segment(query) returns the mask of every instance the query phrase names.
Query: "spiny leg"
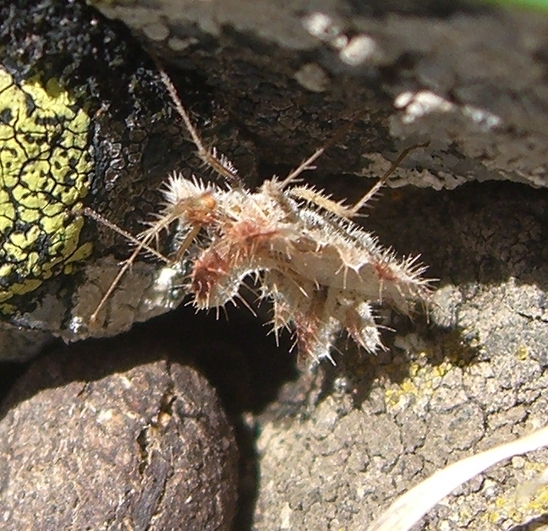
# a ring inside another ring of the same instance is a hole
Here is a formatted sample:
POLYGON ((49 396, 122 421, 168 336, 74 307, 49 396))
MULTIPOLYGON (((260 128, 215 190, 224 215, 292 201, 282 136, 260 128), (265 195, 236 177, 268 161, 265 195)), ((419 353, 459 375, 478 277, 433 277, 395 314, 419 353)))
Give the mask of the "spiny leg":
POLYGON ((99 313, 105 305, 107 301, 110 297, 116 288, 120 281, 127 271, 131 266, 135 260, 142 248, 139 245, 134 251, 131 256, 127 259, 115 278, 112 282, 108 289, 103 296, 101 300, 95 310, 90 317, 90 324, 93 325, 96 321, 99 313))
POLYGON ((334 201, 323 193, 305 186, 300 186, 294 187, 289 190, 290 195, 299 199, 303 199, 339 216, 349 219, 356 216, 363 207, 379 190, 387 181, 390 176, 395 170, 411 150, 428 145, 428 143, 410 146, 401 152, 397 159, 379 180, 356 204, 350 207, 341 202, 334 201))
POLYGON ((140 250, 145 250, 165 262, 169 263, 169 259, 152 247, 144 243, 144 242, 125 230, 119 227, 97 212, 89 207, 85 207, 77 212, 83 214, 104 225, 140 247, 140 250))
POLYGON ((182 102, 173 83, 163 68, 159 67, 160 76, 178 112, 182 118, 189 133, 197 149, 199 158, 216 172, 227 180, 228 183, 234 186, 241 186, 241 181, 235 170, 228 160, 217 156, 214 150, 211 151, 205 147, 203 142, 192 122, 189 115, 182 102))
POLYGON ((332 145, 340 141, 343 136, 352 128, 356 121, 366 114, 365 110, 357 112, 348 123, 341 127, 339 129, 323 146, 319 148, 310 156, 306 159, 287 175, 287 176, 279 185, 281 189, 283 189, 296 180, 299 175, 305 171, 312 168, 311 165, 332 145))
MULTIPOLYGON (((130 257, 126 260, 116 276, 103 296, 97 307, 90 317, 90 323, 92 324, 96 322, 98 315, 118 285, 125 274, 130 268, 139 254, 144 249, 151 252, 156 256, 160 257, 164 261, 169 264, 171 261, 160 253, 154 250, 149 244, 163 229, 167 227, 176 219, 172 215, 168 215, 157 221, 149 230, 142 233, 142 239, 135 238, 127 233, 131 241, 135 241, 137 245, 130 257)), ((116 227, 94 211, 93 212, 98 215, 94 218, 102 222, 107 221, 107 226, 116 227)), ((114 230, 124 235, 126 231, 117 227, 114 230)))
MULTIPOLYGON (((149 231, 145 231, 142 239, 136 238, 126 231, 118 227, 96 212, 91 209, 84 209, 82 213, 107 226, 138 245, 131 255, 125 262, 101 300, 98 306, 91 316, 90 321, 95 322, 99 313, 106 303, 127 271, 134 262, 141 251, 146 250, 167 263, 172 262, 150 246, 151 240, 157 237, 161 230, 169 225, 176 217, 168 215, 155 223, 149 231)), ((173 83, 162 67, 158 66, 161 78, 177 110, 184 122, 198 151, 198 156, 215 171, 235 187, 243 184, 229 161, 217 156, 214 150, 210 151, 205 146, 180 99, 173 83)), ((177 252, 176 259, 180 259, 196 237, 200 229, 200 225, 194 225, 177 252)))
POLYGON ((332 213, 340 217, 347 218, 349 217, 349 207, 342 202, 335 201, 329 196, 308 186, 297 186, 289 189, 288 192, 292 197, 299 199, 304 200, 332 213))
POLYGON ((353 206, 348 209, 348 215, 345 217, 355 217, 363 207, 379 190, 388 180, 388 179, 399 166, 405 157, 412 151, 420 147, 426 147, 430 142, 425 143, 413 145, 403 150, 395 161, 391 165, 390 167, 374 186, 353 206))
POLYGON ((195 225, 191 227, 191 228, 181 244, 178 249, 173 260, 175 262, 181 261, 183 256, 186 251, 197 237, 201 229, 201 225, 195 225))

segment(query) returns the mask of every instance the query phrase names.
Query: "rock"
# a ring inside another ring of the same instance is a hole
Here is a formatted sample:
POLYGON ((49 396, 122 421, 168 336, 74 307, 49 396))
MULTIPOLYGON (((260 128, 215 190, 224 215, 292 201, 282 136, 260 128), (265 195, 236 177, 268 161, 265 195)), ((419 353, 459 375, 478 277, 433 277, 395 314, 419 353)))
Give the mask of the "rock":
MULTIPOLYGON (((286 387, 272 409, 285 412, 284 418, 269 411, 256 419, 259 454, 254 462, 252 447, 247 457, 260 473, 260 489, 248 493, 248 524, 256 529, 325 528, 363 529, 396 495, 444 464, 538 428, 545 420, 548 319, 546 314, 547 260, 546 98, 547 14, 486 4, 462 2, 260 2, 218 0, 209 2, 166 0, 154 3, 97 3, 101 12, 125 22, 135 35, 165 65, 206 142, 228 155, 250 187, 273 174, 284 175, 317 148, 335 139, 304 179, 350 201, 371 185, 359 177, 379 178, 405 146, 429 140, 429 146, 412 152, 391 179, 390 186, 417 185, 384 192, 361 222, 400 254, 421 254, 437 283, 428 318, 411 322, 381 313, 378 322, 398 332, 382 334, 389 351, 370 357, 360 356, 341 341, 336 367, 312 389, 292 391, 286 387), (336 132, 351 125, 344 137, 336 132)), ((89 78, 102 90, 105 79, 116 94, 92 91, 93 101, 107 103, 96 119, 95 156, 97 175, 90 198, 112 220, 135 235, 157 209, 159 189, 168 171, 202 172, 183 130, 155 74, 155 67, 121 25, 109 22, 84 4, 44 1, 23 6, 47 10, 47 16, 4 18, 4 29, 15 22, 37 39, 11 42, 12 72, 44 53, 78 85, 89 78), (46 39, 44 26, 32 26, 36 20, 50 22, 46 39), (88 51, 108 52, 108 62, 88 51), (163 158, 161 147, 171 147, 163 158)), ((87 318, 130 250, 127 240, 87 223, 96 250, 77 276, 52 278, 33 303, 9 318, 13 326, 41 330, 71 340, 126 330, 135 321, 174 307, 178 295, 161 289, 161 264, 142 259, 112 298, 105 327, 93 331, 87 318)), ((548 458, 540 452, 517 467, 507 466, 489 472, 432 512, 426 529, 508 529, 527 522, 532 530, 546 508, 541 497, 516 510, 511 500, 513 487, 531 478, 548 458)), ((233 379, 250 387, 241 394, 253 396, 252 388, 261 390, 265 380, 239 377, 240 365, 223 356, 225 349, 208 349, 203 352, 229 366, 233 379)), ((221 337, 218 327, 194 330, 194 317, 184 314, 186 341, 196 336, 221 337)), ((160 334, 175 335, 177 326, 167 326, 160 334)), ((247 336, 248 328, 234 325, 236 334, 247 336)), ((255 350, 267 344, 256 338, 255 350)), ((244 409, 257 411, 252 400, 244 409)))
MULTIPOLYGON (((547 83, 544 75, 548 45, 548 19, 542 11, 513 9, 490 3, 452 2, 348 2, 344 0, 282 3, 268 0, 258 5, 252 0, 187 1, 181 9, 178 0, 161 0, 152 4, 142 0, 127 4, 99 2, 96 6, 109 17, 124 21, 141 41, 167 62, 202 71, 209 85, 222 88, 232 115, 256 137, 262 139, 261 159, 275 164, 288 159, 284 153, 289 147, 302 158, 326 138, 328 119, 338 120, 351 109, 367 108, 370 119, 354 128, 361 141, 349 144, 344 157, 338 156, 339 171, 363 173, 372 176, 384 157, 399 147, 399 140, 418 138, 431 141, 427 153, 419 154, 408 166, 420 166, 422 171, 403 171, 395 182, 451 189, 467 181, 503 179, 543 187, 548 185, 546 166, 547 83), (364 171, 364 161, 372 161, 364 171)), ((319 165, 329 172, 331 162, 329 153, 319 165)))
MULTIPOLYGON (((283 175, 321 145, 330 144, 314 170, 302 177, 351 202, 367 188, 360 176, 379 178, 405 145, 428 141, 428 147, 412 151, 388 184, 451 189, 468 181, 507 180, 538 186, 545 186, 545 81, 541 73, 547 43, 544 16, 495 6, 451 3, 428 7, 421 4, 347 6, 343 1, 284 5, 268 1, 250 10, 247 1, 186 2, 184 10, 171 0, 164 0, 151 7, 147 2, 124 5, 99 2, 96 7, 109 17, 125 21, 139 40, 166 66, 206 143, 227 154, 250 186, 275 173, 283 175)), ((86 98, 95 129, 89 144, 95 169, 84 201, 133 236, 158 212, 159 191, 170 169, 203 175, 199 162, 151 60, 124 28, 81 3, 63 4, 52 0, 34 3, 4 15, 0 35, 12 59, 5 66, 18 79, 39 72, 57 76, 69 90, 86 98), (17 35, 37 34, 36 41, 13 40, 14 28, 17 35)), ((138 322, 178 306, 184 294, 164 281, 169 273, 160 262, 140 262, 134 266, 112 297, 99 326, 90 326, 90 316, 117 273, 120 256, 128 256, 129 241, 104 224, 88 219, 80 244, 94 243, 93 255, 67 275, 64 266, 36 290, 9 300, 14 312, 5 316, 13 326, 49 332, 68 341, 120 333, 138 322)), ((445 236, 444 206, 439 198, 437 211, 429 204, 430 218, 420 227, 400 212, 390 221, 394 236, 384 237, 390 227, 382 227, 381 244, 397 243, 397 232, 417 226, 416 233, 395 251, 423 255, 438 279, 436 257, 429 261, 428 244, 414 236, 441 230, 434 238, 440 248, 451 249, 455 243, 445 236)), ((480 228, 469 237, 469 247, 479 261, 485 228, 480 228)), ((475 200, 469 193, 444 197, 443 201, 455 202, 454 212, 475 200)), ((485 212, 498 208, 495 202, 486 198, 485 212)), ((414 217, 410 208, 401 209, 414 217)))
POLYGON ((0 426, 0 504, 2 529, 121 529, 129 526, 134 529, 189 529, 230 530, 236 509, 238 476, 238 452, 233 432, 216 393, 206 379, 181 357, 150 338, 135 337, 105 343, 97 342, 56 350, 34 362, 3 402, 0 426))

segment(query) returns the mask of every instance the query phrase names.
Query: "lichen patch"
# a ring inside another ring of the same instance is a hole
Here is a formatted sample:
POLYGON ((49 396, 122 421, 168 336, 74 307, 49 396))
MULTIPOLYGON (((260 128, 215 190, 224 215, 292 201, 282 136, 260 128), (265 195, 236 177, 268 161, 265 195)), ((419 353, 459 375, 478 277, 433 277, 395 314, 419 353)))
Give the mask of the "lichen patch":
POLYGON ((70 263, 88 256, 92 247, 79 241, 84 220, 73 213, 87 194, 92 170, 92 162, 88 145, 89 115, 54 78, 42 83, 37 77, 17 83, 8 71, 0 67, 0 313, 14 312, 14 305, 5 303, 16 296, 36 290, 44 280, 62 272, 70 272, 70 263))

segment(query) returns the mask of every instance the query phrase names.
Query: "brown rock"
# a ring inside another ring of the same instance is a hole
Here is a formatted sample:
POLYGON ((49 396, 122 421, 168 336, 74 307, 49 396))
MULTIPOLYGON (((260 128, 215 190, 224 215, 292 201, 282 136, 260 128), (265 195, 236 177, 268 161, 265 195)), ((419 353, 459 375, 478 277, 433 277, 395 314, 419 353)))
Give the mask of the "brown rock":
POLYGON ((172 353, 142 337, 129 341, 127 337, 108 343, 98 341, 71 349, 65 348, 38 359, 18 382, 3 404, 0 426, 0 515, 2 529, 151 529, 162 530, 181 529, 224 530, 231 528, 237 500, 237 450, 234 436, 215 391, 204 377, 188 364, 176 360, 172 353))

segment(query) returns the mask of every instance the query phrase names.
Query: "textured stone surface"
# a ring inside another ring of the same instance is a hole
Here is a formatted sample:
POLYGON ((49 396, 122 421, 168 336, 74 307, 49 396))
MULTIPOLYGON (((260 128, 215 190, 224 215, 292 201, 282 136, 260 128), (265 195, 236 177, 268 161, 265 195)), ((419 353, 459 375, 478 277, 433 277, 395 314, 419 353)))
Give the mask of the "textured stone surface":
MULTIPOLYGON (((429 140, 429 146, 410 153, 390 184, 397 186, 412 183, 420 187, 452 188, 471 180, 508 179, 542 187, 545 179, 545 80, 542 75, 547 46, 544 15, 494 7, 451 2, 426 7, 422 3, 354 5, 343 2, 281 3, 269 0, 250 10, 247 1, 180 2, 164 1, 126 4, 96 3, 104 14, 125 21, 136 36, 166 65, 208 146, 213 143, 234 162, 249 185, 275 173, 283 174, 336 135, 342 125, 354 122, 348 134, 336 139, 306 178, 340 197, 354 197, 365 188, 358 176, 379 177, 403 146, 429 140)), ((9 71, 23 78, 36 71, 57 75, 89 99, 95 129, 91 142, 95 164, 90 203, 109 219, 135 235, 158 207, 158 189, 170 169, 204 174, 175 114, 169 111, 169 100, 155 74, 152 61, 120 24, 110 22, 81 3, 68 4, 51 0, 6 8, 0 36, 9 54, 9 71), (30 33, 38 35, 32 42, 20 37, 30 33)), ((85 237, 94 239, 95 253, 79 278, 65 280, 54 279, 10 321, 17 326, 50 331, 70 340, 125 331, 135 322, 172 308, 180 301, 180 294, 157 291, 162 275, 157 262, 134 268, 135 276, 126 283, 140 286, 135 290, 123 288, 112 298, 106 319, 93 329, 89 327, 89 316, 112 279, 120 256, 127 256, 128 242, 100 223, 88 220, 85 237)), ((402 213, 390 220, 406 231, 402 213)), ((410 250, 426 255, 421 243, 410 250)), ((419 231, 434 231, 428 221, 419 231)), ((440 241, 439 246, 451 247, 451 240, 440 241)), ((473 200, 460 194, 461 203, 473 200)))
MULTIPOLYGON (((169 100, 154 68, 154 62, 120 24, 110 23, 84 2, 34 1, 19 0, 0 4, 0 58, 2 75, 0 105, 2 128, 0 143, 2 163, 0 174, 0 202, 2 206, 2 237, 0 241, 2 318, 15 326, 41 330, 73 340, 94 335, 111 335, 129 329, 134 322, 166 310, 170 302, 159 301, 159 311, 138 299, 154 281, 156 266, 134 270, 135 300, 127 300, 126 311, 93 332, 88 327, 92 307, 107 287, 121 257, 127 254, 127 240, 111 229, 82 215, 82 206, 92 207, 111 222, 134 234, 138 233, 160 199, 159 189, 169 170, 190 165, 181 162, 192 150, 180 148, 185 143, 167 105, 169 100), (78 291, 82 284, 88 284, 82 292, 78 291)), ((0 343, 8 343, 15 335, 13 330, 0 335, 0 343)), ((6 356, 0 349, 0 359, 14 358, 13 352, 6 356)))
MULTIPOLYGON (((371 381, 371 393, 357 407, 352 403, 350 394, 333 394, 311 412, 309 418, 262 422, 258 442, 261 482, 253 529, 257 530, 319 528, 362 530, 400 494, 439 468, 475 452, 512 439, 544 425, 546 400, 542 395, 548 375, 539 363, 522 353, 494 355, 491 362, 474 362, 460 366, 446 361, 432 364, 430 346, 420 352, 407 350, 404 357, 415 357, 402 381, 392 377, 393 359, 386 365, 378 364, 366 378, 371 381), (521 381, 520 389, 506 385, 509 379, 521 381)), ((514 529, 517 524, 529 523, 524 529, 533 530, 537 519, 547 511, 545 491, 541 490, 528 500, 516 500, 516 488, 533 479, 548 462, 548 451, 539 451, 491 470, 470 482, 430 512, 427 523, 419 528, 427 530, 454 529, 489 530, 514 529)))
POLYGON ((156 342, 142 335, 105 344, 98 342, 53 352, 33 363, 3 402, 0 424, 0 519, 3 529, 127 529, 191 529, 230 530, 236 509, 238 453, 233 433, 214 390, 199 372, 170 354, 156 342))
MULTIPOLYGON (((254 2, 255 10, 243 2, 167 2, 99 5, 104 11, 127 21, 135 33, 166 65, 208 144, 213 142, 235 163, 250 186, 275 172, 282 175, 325 142, 358 111, 368 110, 345 137, 338 139, 305 177, 340 197, 357 198, 369 184, 358 176, 378 177, 404 146, 429 139, 429 147, 410 154, 391 183, 397 186, 408 183, 431 189, 385 191, 362 222, 400 254, 420 254, 438 283, 428 318, 410 322, 382 312, 380 323, 399 332, 383 334, 388 350, 374 358, 360 357, 341 341, 336 367, 315 380, 307 374, 294 386, 284 386, 276 403, 262 417, 245 419, 258 430, 257 457, 248 445, 244 524, 238 529, 361 529, 399 494, 441 466, 544 424, 548 332, 546 306, 547 269, 546 120, 547 16, 458 3, 364 3, 318 0, 312 3, 254 2)), ((168 168, 178 167, 191 173, 202 169, 190 155, 193 147, 170 128, 168 138, 180 139, 172 144, 158 133, 166 129, 165 114, 151 129, 155 142, 130 141, 126 146, 124 124, 134 124, 131 113, 118 121, 108 114, 98 120, 99 169, 106 175, 94 198, 116 198, 105 210, 134 233, 156 204, 158 186, 168 168), (157 146, 168 146, 169 159, 163 159, 157 146), (139 185, 128 189, 125 178, 139 185)), ((490 471, 433 511, 425 529, 537 529, 547 508, 545 491, 527 502, 513 502, 514 487, 531 478, 548 460, 547 452, 537 452, 490 471)), ((183 315, 185 342, 204 336, 210 341, 200 352, 230 380, 241 403, 235 410, 255 411, 264 405, 266 388, 279 366, 292 367, 286 358, 274 358, 270 365, 254 354, 268 351, 264 329, 244 349, 250 359, 221 345, 248 336, 249 328, 231 321, 232 333, 212 322, 200 329, 188 312, 183 315), (255 362, 255 372, 245 372, 255 362)), ((64 286, 55 284, 37 310, 21 315, 18 325, 52 331, 68 339, 89 335, 86 319, 129 246, 122 238, 114 244, 102 228, 103 247, 115 253, 89 264, 70 303, 77 311, 66 313, 64 286)), ((113 298, 104 334, 127 328, 143 308, 158 270, 156 262, 141 262, 113 298)), ((169 105, 148 69, 136 69, 142 74, 119 86, 148 89, 146 100, 156 111, 169 105)), ((111 39, 121 28, 99 19, 111 39)), ((180 332, 173 323, 157 333, 169 336, 180 332)), ((98 62, 90 70, 105 76, 104 63, 98 62)), ((159 303, 167 310, 174 302, 167 297, 159 303)), ((130 53, 137 44, 121 37, 130 53)), ((226 378, 215 382, 224 390, 226 378)))
MULTIPOLYGON (((323 399, 316 407, 302 407, 295 418, 281 417, 279 406, 259 419, 260 435, 258 441, 261 487, 254 517, 254 530, 313 528, 362 529, 400 494, 444 465, 545 425, 548 328, 545 299, 547 197, 516 185, 477 185, 448 193, 419 192, 394 198, 385 193, 367 221, 386 240, 404 249, 419 237, 424 259, 433 266, 431 273, 440 279, 431 307, 430 322, 397 323, 397 335, 385 334, 389 350, 371 358, 356 356, 351 349, 335 357, 337 365, 324 382, 323 399), (406 216, 402 226, 389 223, 396 216, 406 216), (431 230, 418 230, 429 220, 431 230), (441 238, 452 242, 445 248, 441 238)), ((547 508, 545 490, 538 491, 530 500, 515 500, 516 488, 535 477, 548 462, 548 451, 539 451, 487 472, 433 510, 422 529, 518 530, 535 530, 547 508)), ((285 390, 280 399, 292 392, 285 390)))
POLYGON ((378 171, 379 153, 385 156, 399 144, 396 139, 419 138, 430 140, 429 154, 418 157, 423 172, 405 174, 402 181, 424 186, 452 188, 469 180, 506 179, 546 187, 546 62, 548 18, 541 13, 506 9, 495 5, 463 2, 365 2, 320 0, 288 2, 269 0, 258 4, 252 0, 216 0, 205 3, 198 0, 162 0, 158 2, 137 1, 130 4, 98 2, 98 7, 109 16, 123 20, 145 44, 170 61, 202 71, 211 85, 223 88, 231 114, 263 144, 260 155, 274 163, 287 158, 280 155, 291 146, 294 157, 300 150, 314 148, 328 132, 326 121, 362 107, 369 109, 369 121, 356 127, 361 141, 350 145, 339 171, 361 171, 369 158, 366 175, 378 171))

